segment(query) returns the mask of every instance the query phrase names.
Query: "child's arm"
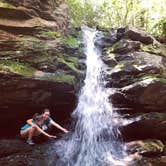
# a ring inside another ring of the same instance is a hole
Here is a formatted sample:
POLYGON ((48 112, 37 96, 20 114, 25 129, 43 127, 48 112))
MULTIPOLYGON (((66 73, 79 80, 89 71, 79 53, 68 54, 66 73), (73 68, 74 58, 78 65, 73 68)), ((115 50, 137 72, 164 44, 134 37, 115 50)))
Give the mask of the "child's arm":
POLYGON ((38 131, 39 132, 44 135, 50 138, 56 138, 56 136, 51 135, 42 130, 40 127, 36 126, 38 131))
POLYGON ((33 123, 33 119, 29 119, 26 121, 29 125, 33 126, 37 126, 33 123))

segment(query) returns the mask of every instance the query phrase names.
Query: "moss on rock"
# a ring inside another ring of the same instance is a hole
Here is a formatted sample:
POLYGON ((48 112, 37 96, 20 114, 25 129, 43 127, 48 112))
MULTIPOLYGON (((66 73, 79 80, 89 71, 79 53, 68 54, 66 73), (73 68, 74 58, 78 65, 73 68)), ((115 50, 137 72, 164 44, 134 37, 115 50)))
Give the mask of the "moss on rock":
POLYGON ((21 41, 20 50, 26 52, 24 53, 33 52, 39 52, 43 54, 47 54, 47 49, 45 43, 45 41, 32 37, 28 37, 24 36, 21 38, 21 41))
POLYGON ((80 43, 78 39, 70 35, 69 36, 63 37, 62 40, 66 46, 70 47, 71 48, 79 48, 80 43))
POLYGON ((10 59, 15 57, 19 57, 23 54, 22 53, 21 51, 0 51, 0 59, 10 59))
POLYGON ((16 7, 12 5, 8 3, 7 4, 4 0, 0 0, 0 7, 5 8, 11 8, 11 9, 16 7))
POLYGON ((70 58, 67 60, 66 60, 63 58, 57 58, 57 60, 59 63, 63 63, 65 65, 73 71, 77 73, 81 73, 80 72, 77 68, 78 63, 78 59, 76 58, 70 58))
POLYGON ((141 49, 140 48, 140 42, 138 41, 132 41, 124 39, 123 39, 119 41, 114 44, 110 47, 106 48, 106 54, 114 53, 118 53, 125 54, 132 51, 137 50, 141 49))
POLYGON ((0 63, 0 70, 3 72, 4 71, 13 73, 29 77, 33 76, 33 74, 35 70, 35 69, 28 64, 22 63, 17 61, 9 60, 1 60, 0 63))
POLYGON ((56 31, 46 30, 42 30, 38 32, 40 33, 36 35, 38 36, 37 37, 43 38, 49 40, 54 40, 61 35, 56 31))
POLYGON ((152 112, 154 113, 147 113, 142 115, 142 119, 148 120, 151 119, 158 119, 160 121, 165 121, 166 118, 166 114, 157 112, 152 112))
POLYGON ((70 84, 74 84, 75 82, 75 77, 72 75, 68 74, 63 71, 52 73, 43 72, 35 69, 28 64, 23 63, 11 60, 0 60, 0 72, 4 72, 2 73, 8 72, 20 75, 24 77, 31 77, 36 79, 47 80, 61 82, 69 83, 70 84))
POLYGON ((127 47, 127 42, 122 41, 124 42, 120 41, 116 43, 110 48, 110 52, 114 52, 119 49, 121 49, 127 47))
POLYGON ((164 45, 157 43, 153 45, 152 44, 148 45, 141 44, 141 49, 142 51, 154 54, 160 55, 166 57, 166 47, 164 45))
POLYGON ((75 81, 75 77, 69 74, 67 74, 62 71, 61 72, 53 73, 55 74, 51 73, 53 74, 49 73, 45 74, 41 79, 55 81, 64 83, 63 82, 65 83, 72 84, 74 85, 76 80, 75 81))
POLYGON ((134 152, 134 153, 136 152, 144 156, 144 155, 146 156, 150 155, 154 155, 162 153, 164 150, 164 145, 160 140, 154 139, 148 139, 144 140, 138 140, 131 142, 128 143, 128 147, 130 148, 130 152, 134 152))

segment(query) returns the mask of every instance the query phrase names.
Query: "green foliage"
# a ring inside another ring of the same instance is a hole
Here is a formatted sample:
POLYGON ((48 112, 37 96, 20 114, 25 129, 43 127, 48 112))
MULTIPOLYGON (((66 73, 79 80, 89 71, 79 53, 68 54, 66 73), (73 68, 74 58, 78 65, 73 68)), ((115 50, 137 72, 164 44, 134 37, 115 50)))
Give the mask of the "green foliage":
POLYGON ((16 8, 14 6, 10 4, 5 2, 2 0, 0 0, 0 7, 5 8, 16 8))
POLYGON ((161 36, 166 38, 166 17, 161 18, 156 24, 155 24, 153 28, 155 29, 155 31, 156 35, 161 36))
POLYGON ((72 23, 77 26, 87 25, 93 27, 97 27, 108 28, 112 27, 114 28, 127 26, 128 25, 133 26, 140 27, 150 32, 151 33, 156 35, 165 37, 166 35, 166 9, 165 11, 166 5, 166 0, 105 0, 101 1, 91 0, 67 0, 69 6, 70 6, 72 13, 72 23))
POLYGON ((8 60, 1 60, 0 63, 0 70, 4 71, 8 71, 11 72, 25 76, 32 76, 34 71, 35 71, 34 68, 33 68, 27 64, 21 63, 16 61, 8 60))
POLYGON ((77 38, 75 38, 69 35, 69 36, 62 38, 62 40, 64 43, 65 44, 69 47, 72 48, 78 48, 80 44, 80 43, 77 38))
POLYGON ((74 84, 75 82, 75 77, 71 75, 67 74, 63 72, 59 72, 59 73, 52 74, 48 74, 41 78, 45 80, 50 80, 60 82, 65 82, 69 84, 74 84))
POLYGON ((97 23, 97 18, 99 15, 98 11, 99 12, 98 8, 94 8, 92 1, 86 1, 88 0, 83 1, 77 0, 67 0, 69 6, 70 6, 72 13, 72 23, 77 26, 86 25, 91 26, 91 27, 96 25, 97 23))
POLYGON ((59 36, 58 32, 54 31, 41 31, 39 34, 39 36, 44 38, 51 39, 49 40, 55 39, 59 36))
POLYGON ((76 67, 78 63, 75 59, 75 61, 66 61, 62 58, 59 58, 57 59, 59 63, 63 63, 65 65, 73 71, 77 72, 78 74, 80 72, 76 67))

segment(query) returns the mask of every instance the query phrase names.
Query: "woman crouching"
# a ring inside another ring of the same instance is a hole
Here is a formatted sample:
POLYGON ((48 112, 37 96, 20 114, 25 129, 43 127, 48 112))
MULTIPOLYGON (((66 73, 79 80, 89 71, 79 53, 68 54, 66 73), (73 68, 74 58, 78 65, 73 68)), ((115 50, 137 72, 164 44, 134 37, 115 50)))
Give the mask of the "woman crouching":
POLYGON ((28 124, 26 124, 21 128, 20 133, 21 137, 23 138, 27 138, 27 144, 32 145, 36 144, 33 141, 33 137, 42 134, 50 138, 56 138, 56 136, 51 135, 42 130, 42 126, 44 122, 44 119, 42 115, 37 114, 36 113, 33 117, 32 125, 28 124))

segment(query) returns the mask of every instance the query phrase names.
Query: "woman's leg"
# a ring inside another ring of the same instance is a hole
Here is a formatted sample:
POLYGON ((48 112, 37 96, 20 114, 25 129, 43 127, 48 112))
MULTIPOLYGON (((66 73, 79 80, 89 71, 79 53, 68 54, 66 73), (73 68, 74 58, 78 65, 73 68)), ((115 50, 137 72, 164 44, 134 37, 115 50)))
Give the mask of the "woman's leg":
POLYGON ((31 129, 31 127, 28 128, 23 130, 20 130, 20 134, 22 138, 27 138, 29 134, 29 132, 31 129))
POLYGON ((32 140, 33 136, 36 136, 40 134, 40 132, 38 131, 36 126, 32 126, 24 130, 22 130, 20 131, 20 135, 24 138, 28 138, 28 140, 32 140))

